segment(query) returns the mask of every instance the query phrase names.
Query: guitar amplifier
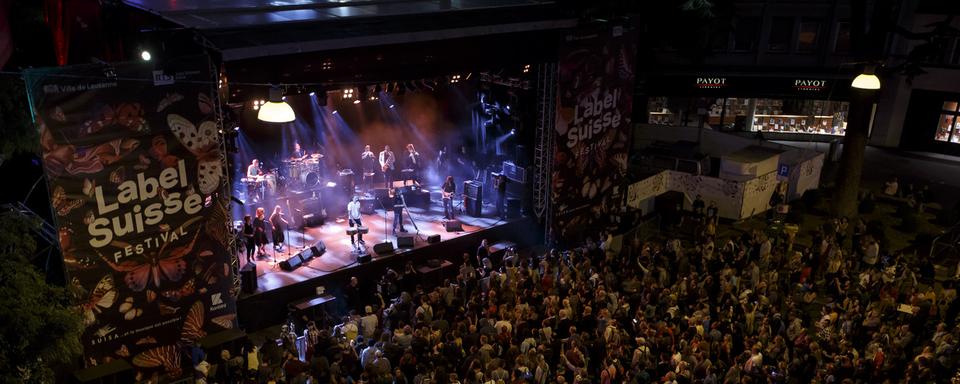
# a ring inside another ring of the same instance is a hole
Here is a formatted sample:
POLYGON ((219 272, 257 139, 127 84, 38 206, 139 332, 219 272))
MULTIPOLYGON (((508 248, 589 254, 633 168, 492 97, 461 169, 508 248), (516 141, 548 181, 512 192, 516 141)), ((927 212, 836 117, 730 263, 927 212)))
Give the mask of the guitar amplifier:
POLYGON ((257 275, 257 267, 255 263, 248 263, 240 269, 241 284, 241 288, 242 292, 247 294, 251 294, 255 293, 258 288, 257 275))
POLYGON ((526 170, 524 167, 518 166, 512 161, 504 161, 502 164, 502 173, 508 178, 515 182, 520 183, 525 183, 525 178, 526 170))
POLYGON ((360 212, 364 214, 374 214, 375 210, 378 205, 375 198, 367 197, 362 197, 359 199, 360 205, 360 212))
POLYGON ((463 182, 463 190, 466 197, 482 201, 482 183, 474 180, 468 180, 463 182))
POLYGON ((468 215, 475 217, 480 217, 482 214, 482 199, 475 199, 468 197, 464 197, 463 201, 463 205, 465 210, 468 215))

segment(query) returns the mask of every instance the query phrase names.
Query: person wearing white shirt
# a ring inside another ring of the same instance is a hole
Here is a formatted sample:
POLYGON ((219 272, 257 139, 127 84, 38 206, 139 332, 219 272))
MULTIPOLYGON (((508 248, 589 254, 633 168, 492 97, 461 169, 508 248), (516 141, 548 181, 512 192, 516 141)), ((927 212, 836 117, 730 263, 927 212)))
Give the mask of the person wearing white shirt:
MULTIPOLYGON (((352 200, 347 204, 348 222, 349 227, 353 228, 355 224, 358 228, 362 227, 361 218, 359 196, 355 195, 352 200)), ((351 244, 356 246, 358 242, 360 244, 366 244, 362 238, 362 234, 358 230, 357 235, 357 242, 354 241, 354 235, 351 234, 351 244)))

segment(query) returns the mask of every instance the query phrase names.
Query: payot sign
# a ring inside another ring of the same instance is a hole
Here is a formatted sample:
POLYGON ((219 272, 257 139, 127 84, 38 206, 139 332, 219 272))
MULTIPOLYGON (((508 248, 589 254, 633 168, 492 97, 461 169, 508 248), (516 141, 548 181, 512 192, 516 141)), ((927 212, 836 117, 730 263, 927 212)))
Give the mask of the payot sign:
POLYGON ((827 80, 801 79, 795 79, 793 83, 793 88, 800 91, 822 91, 827 85, 827 80))
POLYGON ((702 89, 717 89, 726 87, 727 83, 727 77, 697 77, 695 80, 695 87, 702 89))

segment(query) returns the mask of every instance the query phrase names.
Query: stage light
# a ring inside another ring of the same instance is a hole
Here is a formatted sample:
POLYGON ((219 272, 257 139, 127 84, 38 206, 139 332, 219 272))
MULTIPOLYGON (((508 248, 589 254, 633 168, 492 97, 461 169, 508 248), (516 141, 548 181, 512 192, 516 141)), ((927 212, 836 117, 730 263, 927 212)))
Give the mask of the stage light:
POLYGON ((282 94, 282 90, 278 87, 275 86, 270 89, 269 96, 269 100, 260 107, 258 117, 259 120, 267 122, 282 123, 290 122, 295 120, 295 115, 293 110, 289 104, 285 102, 282 94))
POLYGON ((527 64, 523 66, 523 73, 528 73, 530 70, 531 66, 528 64, 527 64))
POLYGON ((516 131, 515 129, 511 129, 510 134, 511 135, 515 135, 516 131))
POLYGON ((358 99, 356 100, 355 101, 354 99, 353 104, 359 104, 360 102, 360 100, 358 99))
POLYGON ((336 114, 338 114, 338 110, 335 110, 331 113, 335 115, 336 114))
POLYGON ((389 107, 390 109, 394 109, 395 107, 395 105, 394 104, 390 104, 389 107))
POLYGON ((337 183, 332 181, 330 181, 326 183, 327 188, 328 187, 336 187, 337 183))
POLYGON ((234 129, 234 131, 239 131, 240 129, 240 127, 239 126, 235 126, 234 129))
POLYGON ((316 92, 314 91, 312 91, 308 94, 311 96, 316 96, 316 92))
POLYGON ((871 66, 864 67, 864 72, 860 74, 851 82, 851 87, 859 89, 870 90, 875 90, 880 89, 881 85, 879 78, 875 74, 875 67, 871 66))
POLYGON ((458 74, 453 74, 450 79, 450 83, 456 83, 460 81, 461 76, 458 74))
POLYGON ((140 56, 143 61, 149 61, 152 59, 152 55, 151 54, 148 50, 143 50, 142 52, 141 50, 140 56))
POLYGON ((342 98, 345 99, 350 99, 354 97, 354 89, 350 88, 349 88, 342 90, 342 98))
POLYGON ((256 100, 254 100, 253 105, 253 109, 255 110, 259 110, 262 105, 264 104, 264 100, 260 99, 256 100))

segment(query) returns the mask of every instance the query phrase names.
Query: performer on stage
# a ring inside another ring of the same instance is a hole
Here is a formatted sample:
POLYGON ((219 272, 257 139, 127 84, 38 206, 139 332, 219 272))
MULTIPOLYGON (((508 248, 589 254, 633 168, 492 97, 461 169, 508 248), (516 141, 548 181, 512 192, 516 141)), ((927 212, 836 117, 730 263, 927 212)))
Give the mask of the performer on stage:
POLYGON ((274 210, 270 218, 270 222, 272 226, 272 236, 275 250, 279 251, 282 249, 284 240, 284 227, 289 224, 283 217, 280 205, 276 205, 274 210))
POLYGON ((377 156, 372 151, 370 145, 365 145, 364 150, 361 155, 361 165, 363 187, 365 190, 371 188, 372 178, 375 174, 377 163, 377 156))
POLYGON ((306 151, 302 149, 300 143, 295 141, 294 144, 294 148, 291 157, 294 160, 301 160, 305 159, 308 155, 306 151))
POLYGON ((407 232, 403 226, 403 209, 405 208, 405 204, 402 196, 400 191, 395 188, 391 188, 390 191, 391 191, 390 195, 394 201, 394 213, 393 232, 395 236, 398 231, 402 233, 407 232))
MULTIPOLYGON (((362 227, 359 197, 360 196, 354 195, 352 201, 347 204, 348 222, 351 229, 355 224, 358 228, 362 227)), ((365 244, 361 234, 358 230, 357 235, 357 242, 354 241, 354 237, 355 236, 351 235, 351 244, 355 246, 355 248, 358 244, 365 244)))
POLYGON ((264 208, 260 207, 256 211, 256 216, 253 221, 254 232, 254 240, 258 252, 257 256, 261 256, 265 255, 264 247, 267 243, 265 216, 264 208))
POLYGON ((501 174, 495 178, 495 186, 497 193, 497 214, 499 218, 504 219, 506 218, 506 209, 505 205, 506 195, 506 189, 508 180, 505 174, 501 174))
POLYGON ((256 248, 255 236, 255 232, 254 227, 252 223, 252 219, 250 215, 245 215, 243 218, 243 226, 242 233, 245 245, 246 251, 246 260, 248 263, 255 262, 254 255, 254 251, 256 248))
POLYGON ((440 174, 450 174, 450 153, 445 144, 438 153, 436 162, 437 172, 440 174))
POLYGON ((407 152, 405 159, 404 169, 412 170, 412 174, 411 176, 414 182, 414 184, 419 186, 420 182, 420 171, 422 166, 421 157, 419 153, 416 150, 413 144, 407 144, 406 148, 407 152))
POLYGON ((441 188, 442 192, 442 199, 444 211, 444 218, 448 220, 454 220, 454 211, 452 203, 454 195, 456 191, 456 187, 453 176, 447 176, 441 188))
POLYGON ((258 159, 253 159, 248 167, 247 172, 247 178, 256 178, 262 175, 263 173, 260 167, 260 163, 259 163, 258 159))
POLYGON ((387 188, 392 188, 393 178, 393 174, 395 167, 395 163, 396 159, 393 151, 391 150, 389 145, 385 145, 384 150, 380 152, 379 157, 379 163, 383 172, 386 185, 387 188))

